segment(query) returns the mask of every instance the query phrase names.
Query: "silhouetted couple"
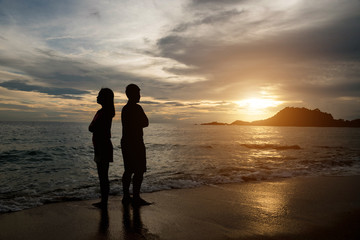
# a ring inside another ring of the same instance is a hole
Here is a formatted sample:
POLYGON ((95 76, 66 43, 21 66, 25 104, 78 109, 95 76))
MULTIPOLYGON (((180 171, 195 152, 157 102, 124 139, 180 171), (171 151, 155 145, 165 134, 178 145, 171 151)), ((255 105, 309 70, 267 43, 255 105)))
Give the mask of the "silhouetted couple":
MULTIPOLYGON (((149 125, 148 119, 142 108, 138 103, 140 99, 140 89, 136 84, 131 84, 126 87, 125 93, 128 99, 127 104, 123 107, 121 115, 122 125, 123 128, 122 133, 121 146, 125 171, 122 178, 123 190, 123 196, 122 203, 127 204, 131 203, 135 206, 147 205, 151 204, 140 198, 140 191, 144 172, 146 172, 146 155, 145 146, 143 140, 143 128, 149 125), (129 189, 133 177, 133 197, 131 198, 129 189)), ((108 177, 109 163, 113 161, 113 148, 111 140, 111 129, 112 119, 115 115, 114 100, 114 94, 112 90, 107 88, 102 88, 98 94, 97 101, 102 107, 96 114, 89 127, 89 131, 93 132, 94 157, 97 167, 100 183, 101 201, 93 205, 99 208, 107 208, 109 190, 109 181, 108 177)))

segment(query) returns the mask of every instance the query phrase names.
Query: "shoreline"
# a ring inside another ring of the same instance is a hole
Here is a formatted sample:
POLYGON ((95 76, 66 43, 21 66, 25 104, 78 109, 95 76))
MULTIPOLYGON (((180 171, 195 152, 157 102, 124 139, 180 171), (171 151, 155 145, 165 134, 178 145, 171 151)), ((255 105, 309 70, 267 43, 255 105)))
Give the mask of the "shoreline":
POLYGON ((257 182, 232 183, 217 185, 204 186, 188 189, 176 189, 142 194, 143 198, 155 204, 138 209, 131 207, 125 209, 121 203, 121 196, 110 196, 108 211, 102 211, 93 207, 94 200, 54 203, 16 212, 0 214, 0 239, 179 239, 355 239, 359 239, 360 235, 360 176, 350 176, 348 177, 303 177, 257 182))

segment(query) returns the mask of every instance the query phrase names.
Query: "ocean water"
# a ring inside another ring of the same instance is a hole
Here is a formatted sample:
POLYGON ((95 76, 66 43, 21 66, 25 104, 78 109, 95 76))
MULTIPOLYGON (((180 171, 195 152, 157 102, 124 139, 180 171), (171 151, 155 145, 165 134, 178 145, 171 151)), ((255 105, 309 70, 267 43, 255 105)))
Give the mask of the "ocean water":
MULTIPOLYGON (((344 176, 360 174, 360 128, 275 127, 178 125, 170 124, 151 124, 144 132, 144 139, 147 150, 148 169, 141 189, 144 193, 176 188, 189 188, 204 185, 265 180, 303 176, 344 176)), ((0 213, 23 210, 48 203, 73 200, 95 199, 99 197, 99 187, 96 166, 93 160, 93 150, 90 133, 87 129, 88 123, 32 122, 0 122, 0 213)), ((120 144, 121 132, 121 123, 113 122, 112 139, 114 147, 114 161, 110 166, 110 195, 121 195, 121 179, 123 168, 120 144)))

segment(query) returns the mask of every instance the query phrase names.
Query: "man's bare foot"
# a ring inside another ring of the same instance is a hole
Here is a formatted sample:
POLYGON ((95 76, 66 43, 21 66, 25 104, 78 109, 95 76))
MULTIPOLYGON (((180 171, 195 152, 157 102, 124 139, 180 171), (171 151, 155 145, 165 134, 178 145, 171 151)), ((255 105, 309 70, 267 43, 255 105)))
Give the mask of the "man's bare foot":
POLYGON ((153 204, 149 202, 148 202, 145 200, 139 197, 140 198, 134 198, 132 201, 133 206, 147 206, 153 204))
POLYGON ((101 209, 106 209, 107 207, 107 203, 105 202, 100 202, 92 204, 93 206, 101 209))

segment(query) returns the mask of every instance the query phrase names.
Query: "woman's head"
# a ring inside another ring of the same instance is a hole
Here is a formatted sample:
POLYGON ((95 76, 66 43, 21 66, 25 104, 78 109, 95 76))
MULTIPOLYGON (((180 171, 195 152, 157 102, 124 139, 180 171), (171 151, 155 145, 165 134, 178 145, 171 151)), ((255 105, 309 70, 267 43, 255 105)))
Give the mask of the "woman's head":
POLYGON ((108 109, 110 109, 112 112, 113 116, 115 116, 114 99, 114 94, 112 90, 108 88, 102 88, 99 92, 98 96, 97 97, 97 103, 101 104, 103 108, 108 109))

